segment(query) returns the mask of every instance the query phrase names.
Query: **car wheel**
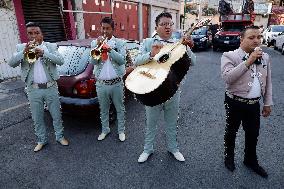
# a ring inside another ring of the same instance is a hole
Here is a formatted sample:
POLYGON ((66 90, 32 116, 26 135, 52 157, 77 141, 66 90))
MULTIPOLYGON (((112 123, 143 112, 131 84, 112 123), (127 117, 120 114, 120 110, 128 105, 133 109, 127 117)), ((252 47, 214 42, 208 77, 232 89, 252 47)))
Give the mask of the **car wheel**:
POLYGON ((217 47, 213 45, 213 51, 217 51, 217 47))
POLYGON ((282 55, 284 55, 284 43, 282 46, 282 50, 281 51, 282 55))

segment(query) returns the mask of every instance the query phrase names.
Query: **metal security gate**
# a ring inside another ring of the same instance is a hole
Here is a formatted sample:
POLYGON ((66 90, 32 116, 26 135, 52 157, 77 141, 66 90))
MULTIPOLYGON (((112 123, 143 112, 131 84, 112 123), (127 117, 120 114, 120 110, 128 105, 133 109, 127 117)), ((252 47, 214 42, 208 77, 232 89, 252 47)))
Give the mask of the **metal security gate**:
POLYGON ((65 32, 63 20, 60 10, 59 0, 22 0, 22 6, 24 14, 25 21, 26 23, 31 22, 36 22, 40 23, 44 37, 44 41, 53 42, 63 41, 66 40, 66 34, 65 32))
POLYGON ((8 9, 0 8, 0 61, 0 80, 3 80, 20 76, 20 68, 19 66, 15 68, 10 67, 7 63, 10 58, 12 57, 13 52, 17 51, 16 50, 16 45, 20 42, 17 23, 16 20, 16 15, 15 17, 14 11, 8 9))

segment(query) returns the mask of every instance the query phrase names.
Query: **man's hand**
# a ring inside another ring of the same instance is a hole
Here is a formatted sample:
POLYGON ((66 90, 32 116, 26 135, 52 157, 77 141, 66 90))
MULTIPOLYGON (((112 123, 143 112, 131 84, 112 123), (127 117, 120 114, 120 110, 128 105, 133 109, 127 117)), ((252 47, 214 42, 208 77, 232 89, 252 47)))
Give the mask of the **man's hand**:
POLYGON ((264 117, 268 117, 270 115, 271 111, 271 107, 269 106, 264 106, 262 112, 262 116, 264 117))
POLYGON ((107 44, 105 43, 104 45, 103 43, 102 50, 104 50, 108 52, 112 51, 111 50, 111 47, 107 44))
POLYGON ((39 48, 35 48, 35 53, 37 57, 43 57, 44 52, 45 51, 39 48))
POLYGON ((32 47, 31 46, 31 42, 27 42, 29 43, 26 43, 24 50, 24 54, 26 54, 32 47))
POLYGON ((164 46, 161 44, 155 44, 151 46, 153 47, 152 48, 151 51, 150 56, 153 57, 160 52, 160 49, 164 46))
POLYGON ((262 57, 263 53, 261 49, 262 48, 256 48, 250 55, 246 62, 248 66, 252 65, 257 59, 262 57))
POLYGON ((194 43, 191 37, 189 36, 186 36, 182 37, 182 44, 185 45, 186 45, 191 48, 194 46, 194 43))
POLYGON ((102 36, 99 36, 97 39, 97 45, 99 45, 100 47, 101 43, 106 39, 102 36))

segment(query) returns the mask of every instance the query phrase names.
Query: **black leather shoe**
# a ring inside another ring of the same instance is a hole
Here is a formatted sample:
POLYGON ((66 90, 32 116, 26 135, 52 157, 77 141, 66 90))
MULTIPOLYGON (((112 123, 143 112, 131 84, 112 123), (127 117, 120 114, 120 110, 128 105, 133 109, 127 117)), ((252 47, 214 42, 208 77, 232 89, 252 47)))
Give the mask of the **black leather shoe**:
POLYGON ((229 171, 233 172, 235 169, 235 165, 234 160, 230 159, 226 159, 225 157, 225 166, 229 171))
POLYGON ((267 178, 268 176, 267 172, 257 163, 251 163, 244 161, 244 163, 243 161, 244 165, 253 171, 257 174, 264 178, 267 178))

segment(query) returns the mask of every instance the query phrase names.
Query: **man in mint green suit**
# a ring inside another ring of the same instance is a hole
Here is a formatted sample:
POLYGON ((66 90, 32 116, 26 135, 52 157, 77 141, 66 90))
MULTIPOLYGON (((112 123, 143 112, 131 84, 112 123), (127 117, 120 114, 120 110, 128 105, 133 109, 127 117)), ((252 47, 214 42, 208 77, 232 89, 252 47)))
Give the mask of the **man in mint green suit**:
MULTIPOLYGON (((148 106, 145 106, 146 112, 146 119, 147 117, 145 132, 145 136, 144 151, 140 156, 138 160, 139 163, 145 162, 148 158, 154 151, 153 145, 155 137, 157 130, 157 123, 160 114, 163 109, 164 113, 164 119, 166 123, 165 127, 167 140, 167 147, 169 152, 172 153, 176 160, 181 161, 185 161, 184 157, 179 151, 177 140, 177 122, 179 110, 180 90, 178 90, 174 96, 170 99, 164 103, 152 107, 148 106)), ((156 31, 158 35, 153 38, 149 38, 145 39, 140 49, 139 55, 137 56, 135 61, 135 65, 139 65, 146 64, 158 53, 163 46, 169 43, 173 43, 178 40, 172 38, 172 27, 174 23, 172 21, 172 17, 170 13, 164 12, 156 17, 156 31)), ((192 47, 193 41, 187 37, 183 37, 183 44, 192 47)))
POLYGON ((56 65, 62 65, 64 62, 63 57, 59 53, 57 49, 57 45, 52 43, 43 42, 43 35, 41 31, 40 25, 34 22, 29 22, 26 26, 29 43, 19 44, 16 46, 17 51, 12 57, 9 62, 10 67, 14 67, 21 66, 21 79, 26 83, 27 93, 35 129, 35 133, 38 138, 38 142, 34 150, 36 152, 41 150, 47 142, 46 127, 44 121, 44 102, 46 103, 53 120, 53 125, 55 132, 56 139, 60 144, 64 146, 68 145, 68 141, 63 137, 63 130, 58 91, 56 80, 60 78, 56 69, 56 65), (37 59, 33 62, 32 59, 28 60, 27 53, 33 49, 37 59), (37 45, 36 48, 32 47, 32 43, 37 45))
POLYGON ((117 116, 118 130, 119 140, 123 142, 125 139, 125 117, 124 94, 124 86, 122 78, 125 73, 125 58, 126 54, 125 41, 118 39, 113 36, 114 26, 114 21, 108 17, 104 17, 101 22, 101 31, 103 36, 99 36, 97 40, 92 41, 91 45, 91 49, 102 47, 102 53, 101 58, 95 59, 92 55, 90 61, 95 65, 94 69, 94 73, 96 78, 96 89, 100 106, 100 114, 101 118, 102 132, 98 138, 99 141, 104 140, 106 136, 110 133, 109 122, 109 113, 111 101, 114 105, 116 110, 117 116), (103 42, 103 46, 101 45, 103 42))

